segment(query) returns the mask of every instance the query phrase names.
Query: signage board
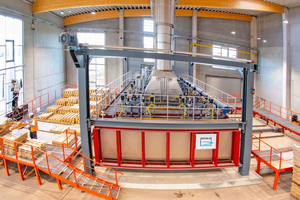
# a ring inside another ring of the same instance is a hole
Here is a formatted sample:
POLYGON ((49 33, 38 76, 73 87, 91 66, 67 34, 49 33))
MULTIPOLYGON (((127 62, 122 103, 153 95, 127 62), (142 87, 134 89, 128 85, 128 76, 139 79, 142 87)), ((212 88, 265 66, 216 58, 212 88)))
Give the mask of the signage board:
POLYGON ((216 149, 216 134, 205 134, 200 133, 196 134, 196 149, 216 149))

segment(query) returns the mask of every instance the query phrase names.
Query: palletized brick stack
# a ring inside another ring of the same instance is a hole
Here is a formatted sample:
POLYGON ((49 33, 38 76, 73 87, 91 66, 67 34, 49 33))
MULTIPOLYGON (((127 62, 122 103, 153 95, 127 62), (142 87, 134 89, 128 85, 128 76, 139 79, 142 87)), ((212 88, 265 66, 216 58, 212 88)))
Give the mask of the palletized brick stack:
POLYGON ((69 89, 64 90, 64 98, 68 98, 72 96, 74 96, 74 92, 78 90, 76 89, 69 88, 69 89))
POLYGON ((44 113, 38 116, 37 119, 38 120, 44 121, 49 119, 47 118, 49 118, 54 114, 51 112, 47 113, 44 113))
POLYGON ((68 98, 67 97, 67 101, 66 105, 68 106, 72 106, 79 103, 79 97, 76 97, 72 96, 68 98))
POLYGON ((9 133, 10 132, 9 128, 13 125, 11 122, 4 122, 4 123, 0 125, 0 137, 1 137, 9 133))
POLYGON ((57 100, 56 101, 56 105, 66 106, 67 102, 67 98, 61 98, 57 100))
POLYGON ((47 111, 48 113, 52 112, 53 114, 57 114, 59 109, 60 108, 63 106, 59 105, 53 105, 49 107, 48 106, 47 111))
POLYGON ((59 107, 58 114, 65 114, 69 112, 70 111, 70 107, 66 106, 62 106, 60 109, 59 107))
POLYGON ((28 130, 24 129, 21 130, 14 130, 3 137, 4 139, 8 139, 6 140, 4 140, 4 148, 5 154, 11 155, 11 156, 15 155, 15 145, 14 141, 19 143, 16 143, 17 152, 19 147, 19 146, 23 144, 20 144, 26 142, 26 140, 28 136, 28 130))
POLYGON ((33 139, 31 140, 30 140, 23 145, 19 147, 19 156, 23 158, 32 160, 32 151, 31 147, 32 146, 36 148, 33 148, 33 153, 35 158, 42 154, 44 152, 41 152, 44 151, 45 151, 47 146, 47 142, 39 140, 33 139), (39 149, 42 150, 42 151, 40 151, 39 150, 39 149), (27 146, 30 145, 31 145, 31 146, 27 146))
POLYGON ((294 158, 293 176, 293 180, 291 188, 291 195, 300 200, 300 144, 295 144, 294 147, 293 156, 294 156, 293 160, 294 158))

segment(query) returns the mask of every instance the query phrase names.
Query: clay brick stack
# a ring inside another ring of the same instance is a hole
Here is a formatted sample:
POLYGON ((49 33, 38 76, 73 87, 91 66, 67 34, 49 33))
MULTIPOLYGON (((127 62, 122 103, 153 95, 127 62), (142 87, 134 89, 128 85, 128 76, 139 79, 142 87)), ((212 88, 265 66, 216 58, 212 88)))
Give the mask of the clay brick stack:
POLYGON ((38 116, 37 119, 38 120, 45 121, 49 119, 47 118, 49 118, 54 114, 51 112, 47 113, 44 113, 38 116))
POLYGON ((32 151, 31 147, 32 145, 33 147, 33 153, 35 158, 42 154, 42 152, 43 151, 45 151, 47 146, 47 142, 39 140, 33 139, 31 140, 30 140, 23 145, 22 144, 19 148, 19 152, 18 155, 23 158, 32 160, 32 151), (38 149, 43 150, 42 151, 38 151, 40 150, 38 149), (31 146, 29 146, 27 145, 31 145, 31 146))
POLYGON ((9 122, 4 122, 4 123, 0 125, 0 137, 1 137, 9 133, 11 131, 9 129, 13 124, 9 122))
POLYGON ((28 130, 24 129, 20 129, 22 130, 15 130, 2 137, 5 139, 7 139, 8 140, 4 140, 4 148, 5 154, 11 155, 11 156, 15 155, 15 145, 14 141, 17 142, 16 144, 17 152, 19 147, 20 146, 23 144, 19 144, 26 142, 28 135, 28 130))
POLYGON ((64 91, 64 98, 68 98, 72 96, 74 96, 74 94, 77 89, 70 88, 65 90, 64 91))
POLYGON ((294 163, 293 170, 293 174, 291 190, 291 195, 298 199, 300 199, 300 144, 295 144, 294 147, 293 155, 294 157, 293 159, 294 163))

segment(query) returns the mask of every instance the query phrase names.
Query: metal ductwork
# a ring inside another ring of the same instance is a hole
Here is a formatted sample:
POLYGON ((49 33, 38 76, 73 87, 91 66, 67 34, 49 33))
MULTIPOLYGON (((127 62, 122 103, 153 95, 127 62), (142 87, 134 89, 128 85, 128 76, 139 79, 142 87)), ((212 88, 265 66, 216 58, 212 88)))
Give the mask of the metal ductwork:
MULTIPOLYGON (((156 48, 159 49, 171 50, 172 32, 173 26, 174 28, 175 6, 175 0, 154 0, 154 19, 156 30, 156 48)), ((168 71, 172 70, 171 61, 161 60, 157 60, 157 64, 156 69, 159 70, 168 70, 168 71)))
MULTIPOLYGON (((156 49, 162 49, 171 51, 172 34, 174 25, 175 17, 175 0, 154 0, 154 18, 156 38, 156 49)), ((177 77, 172 69, 171 61, 165 60, 159 60, 159 58, 156 62, 156 70, 152 72, 152 76, 146 89, 144 93, 151 93, 164 95, 171 94, 178 94, 182 93, 177 81, 177 77)))

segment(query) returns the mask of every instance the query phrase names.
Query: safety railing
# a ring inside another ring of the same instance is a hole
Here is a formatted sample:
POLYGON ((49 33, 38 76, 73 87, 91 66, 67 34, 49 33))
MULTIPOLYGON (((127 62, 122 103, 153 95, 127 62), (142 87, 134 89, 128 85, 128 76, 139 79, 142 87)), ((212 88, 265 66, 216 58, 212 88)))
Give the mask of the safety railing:
MULTIPOLYGON (((236 105, 228 106, 216 101, 211 102, 203 97, 197 96, 187 96, 183 97, 186 99, 183 103, 179 96, 171 95, 155 95, 155 102, 150 100, 152 96, 150 95, 139 94, 135 94, 136 100, 127 102, 118 100, 118 103, 108 105, 107 103, 102 106, 106 107, 110 107, 106 110, 106 117, 119 118, 149 119, 172 120, 235 120, 235 112, 233 118, 228 119, 226 114, 230 112, 233 107, 234 110, 236 105)), ((227 100, 231 100, 229 96, 227 100)), ((100 117, 104 118, 105 116, 103 115, 100 117)))
POLYGON ((283 164, 281 163, 288 163, 294 159, 290 157, 289 156, 286 160, 283 156, 284 153, 293 151, 293 149, 282 150, 278 150, 267 143, 261 139, 261 133, 253 133, 252 136, 252 151, 258 151, 263 153, 264 157, 268 158, 265 161, 278 169, 282 169, 283 164))
POLYGON ((281 118, 292 122, 292 118, 293 114, 297 114, 295 115, 300 116, 300 114, 291 110, 270 102, 262 98, 259 98, 254 106, 256 108, 262 108, 267 111, 281 118))
POLYGON ((3 117, 8 116, 8 118, 13 119, 16 121, 24 120, 23 119, 28 117, 29 113, 34 113, 38 111, 38 110, 46 107, 54 103, 58 99, 63 97, 63 93, 65 89, 72 88, 77 88, 77 85, 73 84, 69 84, 64 86, 63 86, 52 91, 46 93, 37 97, 32 100, 25 103, 15 108, 15 111, 11 110, 5 113, 0 114, 0 118, 3 117))
POLYGON ((214 87, 204 82, 189 75, 188 74, 187 80, 201 89, 204 93, 208 93, 209 96, 210 94, 213 98, 217 99, 223 103, 228 104, 236 104, 236 98, 233 96, 214 87))
MULTIPOLYGON (((123 175, 123 173, 122 173, 104 165, 86 156, 68 145, 69 144, 68 142, 64 142, 63 144, 62 142, 63 149, 66 148, 76 152, 76 154, 81 156, 83 158, 83 162, 78 159, 77 159, 74 157, 72 157, 72 160, 78 168, 83 169, 86 171, 89 169, 93 170, 96 174, 95 176, 97 176, 97 174, 100 174, 102 177, 103 179, 103 176, 110 179, 114 180, 116 185, 118 185, 118 175, 123 175), (103 167, 108 170, 113 172, 114 173, 114 177, 110 175, 108 174, 110 173, 105 173, 95 169, 87 165, 86 166, 86 161, 88 160, 92 163, 91 166, 99 166, 103 167)), ((70 135, 74 134, 76 138, 76 131, 74 130, 70 130, 70 132, 73 132, 70 135)), ((66 129, 66 134, 68 134, 68 132, 66 129)), ((68 141, 67 137, 65 141, 68 141)))
POLYGON ((95 100, 96 107, 96 110, 95 110, 97 118, 102 113, 100 112, 106 109, 108 105, 112 104, 118 96, 128 85, 131 81, 133 77, 132 76, 132 72, 127 72, 127 73, 118 78, 110 83, 103 87, 99 88, 94 97, 91 98, 95 100))
MULTIPOLYGON (((78 167, 73 165, 73 162, 68 163, 63 161, 57 157, 52 154, 47 153, 44 151, 32 145, 28 144, 24 144, 19 142, 13 141, 0 137, 0 146, 1 148, 0 157, 2 157, 4 161, 10 157, 11 162, 13 157, 15 162, 24 164, 24 161, 28 163, 28 165, 35 168, 31 171, 24 177, 25 173, 20 171, 20 176, 24 179, 30 175, 34 171, 35 171, 39 184, 41 184, 39 175, 38 170, 39 169, 50 175, 71 185, 75 187, 79 187, 78 182, 80 182, 84 185, 91 186, 87 188, 92 187, 100 191, 100 190, 109 194, 110 199, 113 199, 112 192, 111 193, 112 188, 118 189, 118 183, 116 178, 116 184, 109 183, 94 176, 89 175, 78 167), (19 156, 18 147, 21 145, 28 146, 30 150, 31 156, 27 158, 23 158, 19 156), (88 182, 87 181, 86 177, 92 179, 96 182, 102 183, 104 185, 108 186, 108 190, 103 189, 103 187, 99 187, 88 182), (7 155, 6 152, 8 147, 4 147, 5 141, 14 145, 9 149, 11 155, 7 155), (85 174, 86 176, 82 180, 78 174, 85 174), (66 167, 72 171, 68 172, 63 169, 66 167), (51 164, 55 161, 57 165, 51 164), (70 176, 72 179, 74 180, 70 180, 70 176)), ((65 143, 65 147, 69 148, 75 151, 77 150, 73 149, 66 144, 65 143)), ((100 165, 106 168, 111 169, 103 165, 100 165)), ((118 172, 119 174, 123 175, 122 173, 118 172)), ((82 169, 84 169, 88 166, 86 166, 82 169)), ((6 165, 7 172, 8 170, 6 165)))

